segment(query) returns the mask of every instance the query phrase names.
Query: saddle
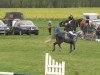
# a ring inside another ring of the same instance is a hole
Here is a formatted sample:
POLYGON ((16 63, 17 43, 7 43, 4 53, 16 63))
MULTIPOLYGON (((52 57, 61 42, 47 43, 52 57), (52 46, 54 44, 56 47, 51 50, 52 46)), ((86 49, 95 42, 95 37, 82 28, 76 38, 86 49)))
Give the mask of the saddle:
POLYGON ((71 31, 67 32, 65 32, 65 40, 69 40, 67 41, 70 42, 75 41, 75 38, 76 34, 75 34, 71 31))

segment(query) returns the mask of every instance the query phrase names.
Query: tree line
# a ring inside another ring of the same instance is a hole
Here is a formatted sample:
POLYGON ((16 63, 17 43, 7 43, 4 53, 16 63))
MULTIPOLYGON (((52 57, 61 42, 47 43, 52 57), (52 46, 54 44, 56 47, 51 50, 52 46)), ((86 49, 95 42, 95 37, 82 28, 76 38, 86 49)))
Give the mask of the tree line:
POLYGON ((100 1, 100 0, 0 0, 0 8, 60 8, 75 7, 100 7, 100 3, 99 5, 100 1))

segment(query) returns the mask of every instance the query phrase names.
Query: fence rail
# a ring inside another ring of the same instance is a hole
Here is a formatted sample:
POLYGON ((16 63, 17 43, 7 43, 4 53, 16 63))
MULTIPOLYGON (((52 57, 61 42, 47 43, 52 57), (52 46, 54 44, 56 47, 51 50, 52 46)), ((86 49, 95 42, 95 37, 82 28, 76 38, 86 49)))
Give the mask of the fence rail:
POLYGON ((65 75, 65 62, 59 63, 57 62, 53 59, 52 58, 49 54, 50 53, 46 53, 45 58, 45 75, 65 75))
POLYGON ((0 75, 14 75, 14 73, 12 72, 0 72, 0 75))

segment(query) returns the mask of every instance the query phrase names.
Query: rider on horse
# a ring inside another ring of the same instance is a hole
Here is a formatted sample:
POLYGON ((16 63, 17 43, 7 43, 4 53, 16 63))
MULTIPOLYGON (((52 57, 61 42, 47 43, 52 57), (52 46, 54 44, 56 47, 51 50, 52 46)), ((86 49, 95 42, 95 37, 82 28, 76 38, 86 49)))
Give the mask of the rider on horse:
POLYGON ((72 15, 70 14, 68 18, 69 21, 74 19, 72 15))
POLYGON ((65 23, 65 39, 69 39, 70 41, 74 39, 75 33, 73 32, 75 32, 73 28, 72 26, 71 28, 71 24, 67 23, 65 23))

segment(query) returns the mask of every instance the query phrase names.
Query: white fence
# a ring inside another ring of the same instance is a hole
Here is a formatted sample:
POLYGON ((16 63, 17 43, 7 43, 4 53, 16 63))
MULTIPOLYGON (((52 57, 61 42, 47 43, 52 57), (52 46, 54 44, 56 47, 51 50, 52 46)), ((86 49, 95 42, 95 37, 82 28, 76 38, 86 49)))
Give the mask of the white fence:
POLYGON ((0 72, 0 75, 14 75, 14 73, 12 72, 0 72))
POLYGON ((45 58, 45 75, 65 75, 65 62, 59 63, 57 62, 53 59, 52 58, 49 54, 50 53, 46 53, 45 58))

